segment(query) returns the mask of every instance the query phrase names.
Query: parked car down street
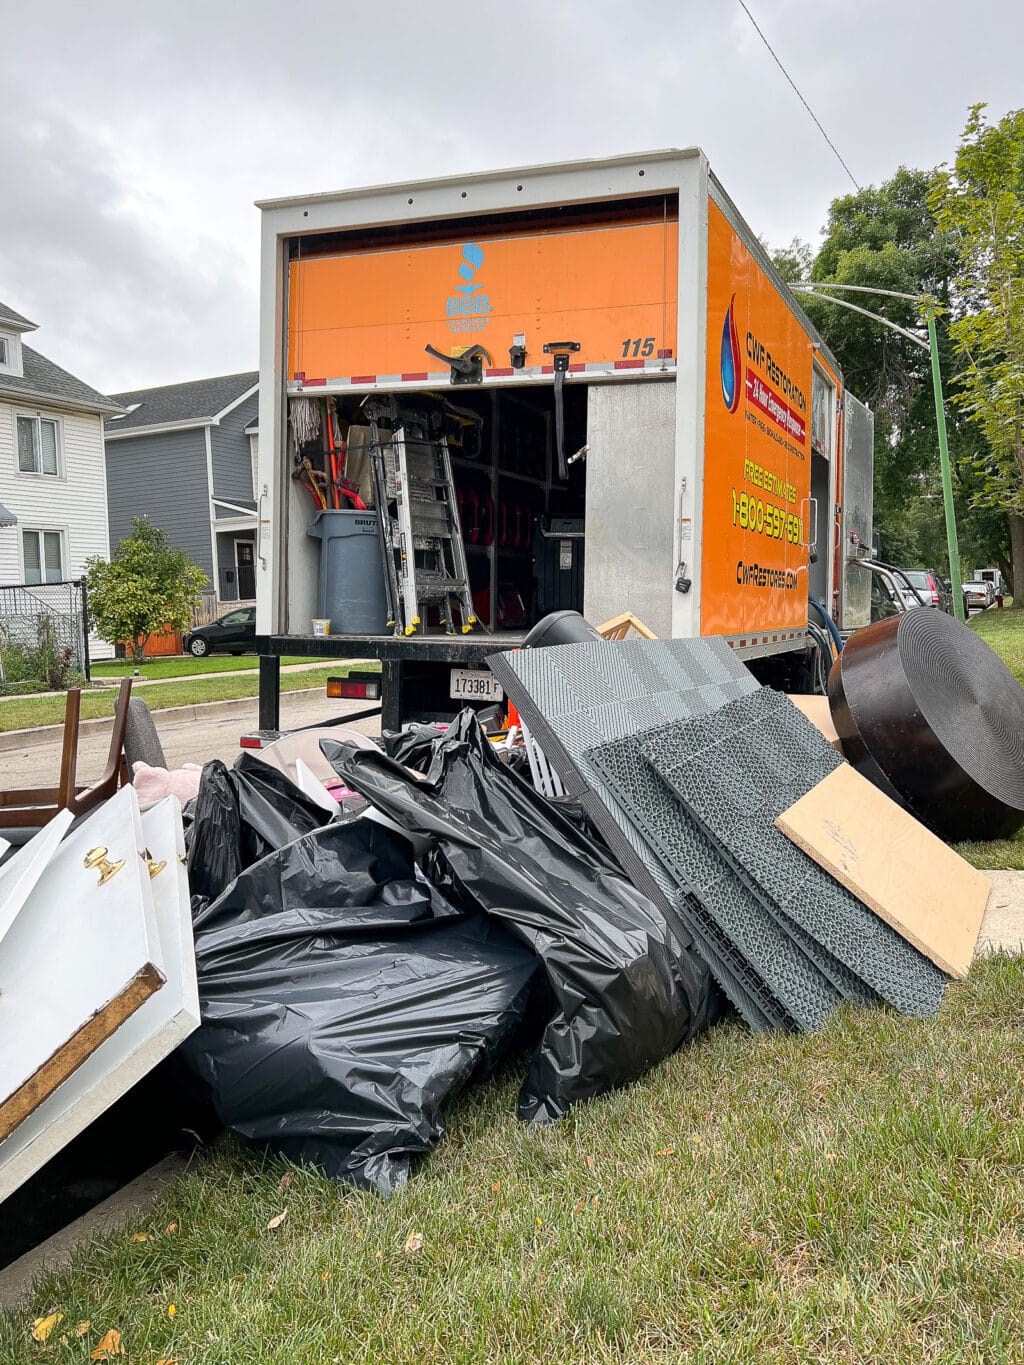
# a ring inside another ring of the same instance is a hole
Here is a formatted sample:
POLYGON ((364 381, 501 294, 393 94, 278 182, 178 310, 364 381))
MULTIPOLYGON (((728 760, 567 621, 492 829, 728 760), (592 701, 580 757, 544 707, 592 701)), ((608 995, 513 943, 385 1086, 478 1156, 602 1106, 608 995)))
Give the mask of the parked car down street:
POLYGON ((931 569, 904 569, 903 572, 917 593, 925 604, 952 614, 952 595, 946 590, 942 579, 931 569))
POLYGON ((871 574, 871 623, 926 605, 911 583, 906 574, 898 568, 875 561, 864 561, 871 574))
POLYGON ((255 647, 255 606, 248 606, 233 610, 212 623, 195 628, 186 635, 184 642, 185 651, 198 658, 214 652, 222 652, 238 655, 253 652, 255 647))
POLYGON ((995 588, 992 582, 988 581, 975 580, 963 584, 964 599, 965 609, 979 608, 984 609, 994 604, 996 597, 995 588))

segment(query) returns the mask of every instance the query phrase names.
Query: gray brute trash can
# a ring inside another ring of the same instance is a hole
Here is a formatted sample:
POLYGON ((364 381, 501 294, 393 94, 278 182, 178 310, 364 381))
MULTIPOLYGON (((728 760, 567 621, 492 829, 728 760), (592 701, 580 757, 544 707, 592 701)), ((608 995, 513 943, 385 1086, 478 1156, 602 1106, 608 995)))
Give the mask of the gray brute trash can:
POLYGON ((308 534, 321 541, 318 599, 318 616, 331 621, 331 634, 390 634, 378 520, 374 511, 347 510, 321 510, 308 529, 308 534))

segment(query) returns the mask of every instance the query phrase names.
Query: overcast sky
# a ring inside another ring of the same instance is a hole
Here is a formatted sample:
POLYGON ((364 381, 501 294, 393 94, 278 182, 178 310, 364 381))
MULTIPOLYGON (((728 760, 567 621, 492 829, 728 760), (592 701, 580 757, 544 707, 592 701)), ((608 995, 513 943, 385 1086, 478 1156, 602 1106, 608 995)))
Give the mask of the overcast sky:
MULTIPOLYGON (((258 219, 254 199, 541 162, 698 144, 754 229, 774 246, 799 235, 815 243, 830 200, 853 187, 735 0, 476 0, 476 4, 253 0, 0 0, 0 299, 40 325, 28 341, 87 382, 108 392, 254 368, 257 363, 258 219)), ((969 103, 986 100, 994 119, 1024 103, 1024 0, 748 0, 749 7, 860 183, 878 183, 902 164, 930 167, 952 155, 969 103)))

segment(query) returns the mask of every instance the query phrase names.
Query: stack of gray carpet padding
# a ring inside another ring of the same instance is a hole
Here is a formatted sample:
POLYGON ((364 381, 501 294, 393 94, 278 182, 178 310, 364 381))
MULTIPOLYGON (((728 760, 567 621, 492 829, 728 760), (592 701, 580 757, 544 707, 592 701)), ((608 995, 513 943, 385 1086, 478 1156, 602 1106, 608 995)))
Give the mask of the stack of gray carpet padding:
POLYGON ((844 761, 785 696, 760 686, 723 640, 705 637, 697 640, 598 642, 522 651, 494 657, 488 662, 569 793, 578 799, 636 885, 676 915, 728 998, 753 1028, 815 1029, 845 1000, 865 1005, 885 1002, 910 1015, 937 1010, 945 981, 941 971, 775 828, 774 819, 844 761))

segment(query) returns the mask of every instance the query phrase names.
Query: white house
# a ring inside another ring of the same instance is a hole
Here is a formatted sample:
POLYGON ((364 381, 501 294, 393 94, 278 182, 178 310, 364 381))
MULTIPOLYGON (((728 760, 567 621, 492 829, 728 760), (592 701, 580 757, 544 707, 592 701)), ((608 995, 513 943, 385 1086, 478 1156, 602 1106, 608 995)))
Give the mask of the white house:
POLYGON ((109 556, 108 514, 103 429, 104 417, 122 410, 116 404, 24 343, 24 334, 37 329, 33 323, 0 302, 0 586, 53 583, 80 577, 89 555, 109 556))

